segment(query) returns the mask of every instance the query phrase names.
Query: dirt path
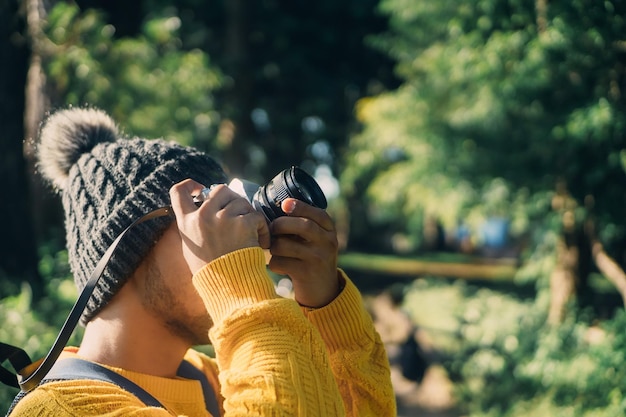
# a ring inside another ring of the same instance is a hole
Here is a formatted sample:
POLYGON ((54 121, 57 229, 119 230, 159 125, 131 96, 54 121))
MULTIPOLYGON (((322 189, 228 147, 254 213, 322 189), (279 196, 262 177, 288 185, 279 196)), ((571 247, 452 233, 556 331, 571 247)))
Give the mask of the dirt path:
POLYGON ((398 410, 398 417, 463 417, 455 408, 455 404, 452 394, 452 386, 443 369, 436 365, 429 367, 420 384, 408 380, 403 377, 399 369, 395 366, 392 367, 392 381, 396 394, 398 410))
POLYGON ((427 367, 420 382, 415 382, 404 377, 400 368, 400 347, 410 334, 413 334, 415 328, 408 317, 400 310, 389 295, 384 293, 368 299, 368 306, 374 318, 375 325, 386 347, 391 365, 391 375, 398 406, 398 417, 463 417, 455 408, 452 384, 447 377, 445 370, 440 365, 431 364, 427 367))

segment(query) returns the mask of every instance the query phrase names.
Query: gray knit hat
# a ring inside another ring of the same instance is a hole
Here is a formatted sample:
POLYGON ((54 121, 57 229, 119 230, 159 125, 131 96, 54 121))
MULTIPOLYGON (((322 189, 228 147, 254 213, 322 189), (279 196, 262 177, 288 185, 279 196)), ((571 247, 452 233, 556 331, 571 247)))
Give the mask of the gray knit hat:
MULTIPOLYGON (((56 112, 46 120, 41 130, 38 154, 40 172, 60 191, 65 214, 65 224, 70 266, 79 292, 83 289, 97 263, 114 240, 131 223, 152 210, 170 205, 169 190, 172 185, 190 177, 206 186, 227 181, 224 171, 214 159, 198 150, 162 140, 130 139, 121 138, 115 123, 107 114, 97 109, 74 108, 56 112)), ((81 318, 83 324, 87 323, 112 297, 134 271, 173 219, 168 216, 151 220, 136 227, 122 240, 104 273, 81 318)))

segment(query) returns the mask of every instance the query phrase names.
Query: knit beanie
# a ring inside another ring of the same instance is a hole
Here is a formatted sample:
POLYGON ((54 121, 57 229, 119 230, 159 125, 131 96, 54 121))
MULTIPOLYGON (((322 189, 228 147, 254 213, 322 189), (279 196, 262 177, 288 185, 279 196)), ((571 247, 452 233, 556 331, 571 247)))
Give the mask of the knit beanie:
MULTIPOLYGON (((117 236, 134 221, 153 210, 170 205, 169 188, 188 177, 206 186, 226 182, 226 175, 218 163, 208 155, 195 149, 160 139, 151 140, 136 138, 129 139, 121 137, 115 122, 103 111, 91 108, 71 108, 53 113, 42 126, 38 148, 38 165, 41 173, 61 194, 65 217, 66 241, 70 265, 78 291, 82 291, 97 263, 117 236)), ((103 274, 81 317, 81 324, 85 324, 105 306, 140 264, 154 244, 173 220, 169 215, 145 222, 135 227, 123 238, 103 274)))

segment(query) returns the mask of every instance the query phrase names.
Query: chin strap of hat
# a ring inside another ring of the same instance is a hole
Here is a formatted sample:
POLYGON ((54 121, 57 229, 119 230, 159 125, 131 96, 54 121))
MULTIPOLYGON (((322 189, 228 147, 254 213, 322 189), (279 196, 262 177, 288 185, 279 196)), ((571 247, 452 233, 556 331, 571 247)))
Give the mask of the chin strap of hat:
POLYGON ((153 211, 136 220, 129 226, 113 241, 96 266, 89 279, 74 305, 67 318, 52 347, 45 358, 32 362, 29 356, 23 349, 0 342, 0 380, 3 384, 15 387, 27 392, 35 388, 50 370, 62 352, 80 319, 85 307, 117 246, 127 232, 139 224, 154 218, 173 215, 171 207, 163 207, 153 211), (1 366, 7 360, 17 372, 16 374, 1 366))

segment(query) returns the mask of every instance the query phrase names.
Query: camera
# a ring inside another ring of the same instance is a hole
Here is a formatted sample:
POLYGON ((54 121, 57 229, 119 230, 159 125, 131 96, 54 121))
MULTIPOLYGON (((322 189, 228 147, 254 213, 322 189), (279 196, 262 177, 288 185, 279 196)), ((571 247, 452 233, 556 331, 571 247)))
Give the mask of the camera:
MULTIPOLYGON (((282 171, 266 184, 262 186, 246 180, 234 178, 228 185, 231 189, 247 199, 251 203, 255 210, 263 213, 268 222, 285 215, 281 208, 281 203, 288 198, 295 198, 315 207, 323 209, 327 209, 327 201, 323 192, 313 177, 296 165, 282 171)), ((193 200, 199 205, 208 195, 210 188, 206 188, 193 200)))

